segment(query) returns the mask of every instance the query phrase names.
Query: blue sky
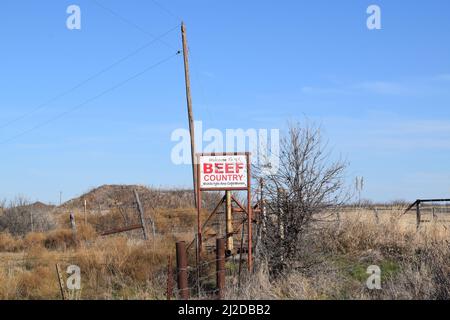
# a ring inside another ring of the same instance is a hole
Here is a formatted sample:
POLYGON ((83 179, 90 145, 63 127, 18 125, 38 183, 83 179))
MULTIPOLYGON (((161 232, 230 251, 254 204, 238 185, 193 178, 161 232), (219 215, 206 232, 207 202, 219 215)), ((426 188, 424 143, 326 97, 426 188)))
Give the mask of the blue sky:
POLYGON ((152 1, 84 0, 59 1, 3 0, 0 9, 0 36, 2 43, 0 54, 0 145, 2 164, 0 171, 0 198, 12 198, 20 193, 30 199, 57 202, 62 189, 64 200, 81 194, 92 187, 107 183, 136 183, 157 186, 190 186, 190 167, 173 165, 169 156, 174 143, 169 140, 174 129, 187 127, 182 56, 176 56, 116 89, 107 93, 63 117, 47 122, 158 62, 170 57, 180 48, 179 21, 181 16, 187 24, 190 46, 194 115, 207 128, 286 128, 286 121, 307 118, 320 124, 335 153, 350 161, 348 179, 363 175, 367 184, 363 196, 377 201, 450 196, 450 40, 450 2, 446 0, 348 1, 255 1, 159 0, 166 11, 152 1), (154 37, 165 33, 164 42, 156 41, 84 85, 53 101, 37 112, 14 123, 10 122, 73 87, 149 43, 154 37), (80 5, 82 15, 82 29, 70 31, 66 27, 66 8, 72 4, 80 5), (368 30, 366 9, 371 4, 380 5, 382 12, 382 30, 368 30))

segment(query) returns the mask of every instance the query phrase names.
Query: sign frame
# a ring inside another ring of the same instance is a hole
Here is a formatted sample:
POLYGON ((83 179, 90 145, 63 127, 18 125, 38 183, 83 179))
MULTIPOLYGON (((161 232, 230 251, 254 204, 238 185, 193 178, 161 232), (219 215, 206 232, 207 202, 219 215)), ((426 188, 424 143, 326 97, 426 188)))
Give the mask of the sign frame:
POLYGON ((250 164, 251 156, 250 152, 225 152, 223 153, 196 153, 197 177, 197 190, 202 191, 248 191, 251 187, 251 162, 250 164), (247 185, 248 186, 242 187, 227 187, 219 188, 221 187, 213 188, 207 188, 201 187, 201 173, 200 158, 209 156, 245 156, 246 158, 247 185))
POLYGON ((202 192, 239 191, 246 191, 247 195, 247 220, 246 218, 247 226, 247 236, 248 268, 250 272, 253 268, 252 245, 252 237, 253 209, 251 203, 252 199, 251 184, 251 152, 222 152, 220 153, 196 153, 195 156, 196 178, 197 196, 196 200, 197 208, 197 245, 199 257, 201 253, 202 243, 203 242, 202 235, 203 228, 201 222, 202 200, 202 192), (200 156, 245 156, 247 161, 247 187, 225 188, 200 188, 200 156))

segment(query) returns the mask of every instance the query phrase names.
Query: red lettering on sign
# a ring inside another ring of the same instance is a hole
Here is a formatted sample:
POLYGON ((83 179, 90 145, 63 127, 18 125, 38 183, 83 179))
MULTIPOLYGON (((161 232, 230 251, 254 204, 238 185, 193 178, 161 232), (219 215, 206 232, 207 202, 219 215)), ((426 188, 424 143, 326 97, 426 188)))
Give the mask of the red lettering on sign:
POLYGON ((220 173, 218 174, 224 173, 223 170, 223 168, 224 164, 222 163, 216 163, 215 165, 216 171, 215 169, 215 173, 220 173))
POLYGON ((206 174, 237 174, 241 173, 244 169, 245 168, 243 163, 225 163, 227 164, 221 163, 204 163, 203 166, 203 173, 206 174))
POLYGON ((213 165, 208 163, 205 163, 204 166, 204 170, 203 170, 205 174, 209 174, 213 173, 213 165))

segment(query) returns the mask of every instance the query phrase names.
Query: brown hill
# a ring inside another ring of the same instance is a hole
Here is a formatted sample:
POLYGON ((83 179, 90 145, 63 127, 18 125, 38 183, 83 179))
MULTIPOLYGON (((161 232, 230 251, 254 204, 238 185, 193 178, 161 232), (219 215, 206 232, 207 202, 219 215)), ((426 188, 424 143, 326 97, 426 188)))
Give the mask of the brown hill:
MULTIPOLYGON (((88 192, 77 198, 70 200, 62 205, 62 209, 83 209, 85 199, 89 210, 97 210, 101 211, 119 207, 134 207, 136 203, 134 192, 136 190, 144 207, 151 208, 171 209, 190 208, 194 208, 193 194, 192 190, 175 189, 169 190, 151 188, 139 185, 103 185, 88 192)), ((204 204, 209 207, 209 204, 213 205, 219 195, 212 193, 205 193, 204 204)))
POLYGON ((39 201, 36 202, 29 205, 25 206, 24 207, 29 209, 45 211, 49 211, 55 208, 55 206, 53 205, 45 204, 39 201))

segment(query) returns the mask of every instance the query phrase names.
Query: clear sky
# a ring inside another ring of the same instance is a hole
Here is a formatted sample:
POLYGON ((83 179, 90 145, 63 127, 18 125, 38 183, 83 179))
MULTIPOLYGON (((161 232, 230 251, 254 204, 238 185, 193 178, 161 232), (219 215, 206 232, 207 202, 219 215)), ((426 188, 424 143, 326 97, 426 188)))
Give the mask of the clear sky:
POLYGON ((174 144, 170 139, 173 130, 187 127, 182 56, 172 57, 180 47, 179 21, 182 17, 187 23, 191 62, 194 115, 207 128, 285 128, 288 120, 308 118, 321 124, 334 151, 350 161, 348 179, 363 175, 367 184, 362 197, 380 201, 450 196, 450 2, 446 0, 340 0, 239 1, 183 0, 70 0, 2 0, 0 6, 0 156, 0 198, 11 198, 20 194, 34 200, 58 202, 60 190, 65 200, 81 194, 92 187, 108 183, 143 184, 157 186, 191 186, 190 166, 174 166, 169 155, 174 144), (372 3, 381 7, 382 30, 368 30, 366 9, 372 3), (81 30, 66 29, 67 7, 73 3, 81 7, 81 30), (124 84, 128 78, 144 70, 148 71, 124 84), (163 34, 163 40, 148 44, 155 37, 163 34))

